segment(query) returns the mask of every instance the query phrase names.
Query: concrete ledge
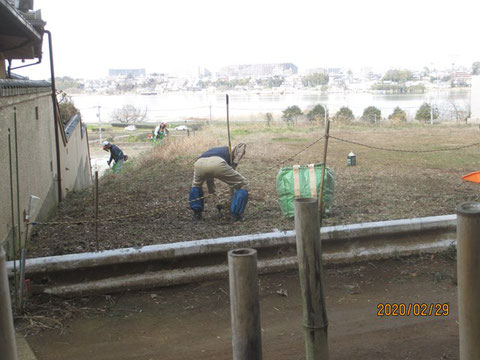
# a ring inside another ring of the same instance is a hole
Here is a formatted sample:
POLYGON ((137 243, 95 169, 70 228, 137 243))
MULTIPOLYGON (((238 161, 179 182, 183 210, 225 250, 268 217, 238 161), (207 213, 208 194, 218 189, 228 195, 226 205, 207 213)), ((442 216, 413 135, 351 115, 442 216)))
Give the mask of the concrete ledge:
MULTIPOLYGON (((295 231, 277 232, 147 246, 140 248, 128 248, 92 253, 86 253, 30 259, 26 263, 26 276, 32 279, 37 291, 60 295, 83 294, 93 292, 109 292, 177 284, 225 276, 228 250, 236 248, 252 247, 258 250, 259 270, 266 273, 296 266, 295 231)), ((385 258, 394 255, 407 255, 422 252, 433 252, 442 250, 455 243, 456 237, 456 215, 376 222, 321 228, 322 249, 325 261, 332 262, 349 262, 385 258)), ((8 262, 9 277, 13 274, 13 262, 8 262)))
MULTIPOLYGON (((287 231, 229 237, 146 246, 139 248, 126 248, 94 252, 45 257, 30 259, 26 260, 26 274, 47 273, 45 272, 76 269, 115 264, 121 259, 122 263, 172 259, 187 256, 209 254, 219 252, 225 252, 233 248, 242 247, 251 247, 260 248, 295 244, 295 231, 287 231)), ((443 216, 356 224, 327 227, 321 228, 321 238, 326 247, 331 242, 339 242, 343 240, 391 235, 398 235, 431 230, 438 230, 446 233, 456 231, 456 215, 443 216)), ((13 270, 13 262, 11 261, 6 264, 11 277, 13 270)))
POLYGON ((17 350, 18 360, 35 360, 37 359, 35 355, 31 349, 25 337, 17 333, 16 334, 16 340, 17 350))

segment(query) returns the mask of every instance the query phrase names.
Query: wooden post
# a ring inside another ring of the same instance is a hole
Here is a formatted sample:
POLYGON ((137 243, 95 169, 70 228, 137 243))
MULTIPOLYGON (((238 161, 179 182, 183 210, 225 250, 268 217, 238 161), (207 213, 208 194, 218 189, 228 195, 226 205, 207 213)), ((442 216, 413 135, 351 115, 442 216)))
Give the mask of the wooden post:
POLYGON ((301 198, 295 200, 295 223, 299 276, 300 281, 303 310, 303 323, 305 336, 306 360, 327 360, 329 356, 328 345, 328 324, 323 286, 322 253, 320 237, 319 216, 317 205, 317 200, 313 198, 301 198))
POLYGON ((96 249, 97 253, 99 251, 99 247, 98 228, 98 221, 99 203, 98 196, 99 184, 98 173, 98 169, 95 169, 95 231, 96 249))
POLYGON ((3 248, 3 244, 0 244, 0 354, 1 360, 17 360, 17 356, 15 336, 12 313, 8 277, 7 272, 5 252, 3 248))
POLYGON ((323 160, 321 172, 320 188, 318 204, 318 210, 320 215, 319 220, 320 227, 322 226, 324 201, 323 200, 324 181, 326 169, 327 156, 328 144, 329 134, 330 120, 326 121, 325 133, 324 137, 325 137, 324 147, 323 160))
POLYGON ((457 261, 458 283, 459 338, 460 348, 460 360, 476 360, 480 359, 480 288, 479 280, 480 276, 480 203, 476 202, 467 202, 458 205, 456 208, 457 216, 457 261))
POLYGON ((230 295, 231 309, 233 360, 262 360, 261 334, 259 303, 257 265, 257 251, 253 249, 236 249, 228 252, 230 295))

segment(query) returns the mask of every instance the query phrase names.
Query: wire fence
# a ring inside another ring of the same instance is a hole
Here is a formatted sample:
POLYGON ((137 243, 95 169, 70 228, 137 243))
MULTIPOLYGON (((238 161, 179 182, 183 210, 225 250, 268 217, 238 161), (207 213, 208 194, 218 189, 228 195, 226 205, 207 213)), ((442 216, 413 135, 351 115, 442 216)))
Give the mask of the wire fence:
MULTIPOLYGON (((33 225, 77 225, 97 223, 116 222, 135 217, 148 215, 152 215, 168 211, 175 208, 178 203, 185 203, 185 200, 177 200, 169 205, 165 205, 151 209, 144 210, 139 212, 131 213, 98 219, 80 219, 69 221, 34 222, 33 225)), ((381 151, 404 153, 430 153, 452 151, 456 151, 480 145, 480 142, 477 142, 465 145, 452 147, 447 147, 435 149, 404 149, 381 147, 367 144, 356 141, 344 139, 333 135, 326 135, 331 139, 358 146, 381 151)), ((282 160, 278 161, 249 179, 251 181, 255 180, 267 173, 282 166, 295 158, 323 140, 326 136, 321 136, 308 144, 292 155, 282 160)), ((207 199, 211 197, 218 196, 217 194, 208 194, 192 200, 187 200, 188 203, 207 199)), ((172 200, 164 198, 159 200, 164 203, 172 200)), ((230 193, 230 191, 226 191, 225 194, 230 193)))

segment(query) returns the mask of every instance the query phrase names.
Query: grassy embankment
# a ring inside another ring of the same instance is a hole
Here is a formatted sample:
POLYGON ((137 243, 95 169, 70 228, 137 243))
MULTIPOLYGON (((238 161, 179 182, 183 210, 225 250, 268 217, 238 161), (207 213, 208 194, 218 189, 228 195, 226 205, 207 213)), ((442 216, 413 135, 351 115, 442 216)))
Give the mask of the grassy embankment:
MULTIPOLYGON (((156 147, 147 145, 144 154, 126 163, 124 170, 120 175, 108 174, 101 179, 100 196, 101 218, 118 217, 153 210, 150 214, 127 218, 118 222, 101 222, 102 249, 226 236, 293 228, 293 221, 282 216, 277 202, 276 189, 276 175, 280 167, 296 164, 321 163, 323 155, 323 140, 290 159, 324 134, 324 127, 314 124, 299 124, 293 128, 276 122, 269 127, 264 123, 231 123, 232 145, 242 142, 247 143, 247 152, 238 169, 249 181, 251 190, 244 223, 234 225, 226 218, 219 220, 207 201, 205 219, 201 224, 193 224, 187 200, 192 178, 194 160, 209 147, 227 144, 226 126, 218 124, 206 125, 193 136, 171 137, 156 147)), ((479 184, 462 182, 461 175, 480 169, 480 149, 478 145, 459 150, 453 148, 480 141, 477 128, 468 126, 411 124, 403 126, 370 126, 362 124, 342 125, 332 123, 331 136, 371 146, 365 147, 330 138, 327 163, 335 172, 335 194, 332 214, 323 224, 330 225, 451 214, 459 202, 480 200, 479 184), (357 166, 347 167, 347 154, 351 151, 357 154, 357 166), (418 151, 445 149, 453 149, 449 151, 426 153, 418 151), (407 152, 381 150, 376 148, 417 151, 407 152)), ((75 226, 59 228, 47 227, 40 229, 39 238, 33 242, 41 245, 37 250, 38 255, 92 250, 94 236, 90 225, 83 225, 82 232, 75 226)), ((69 196, 59 209, 57 220, 93 218, 93 204, 91 191, 84 191, 69 196)), ((217 184, 222 201, 228 202, 228 189, 221 184, 217 184)))

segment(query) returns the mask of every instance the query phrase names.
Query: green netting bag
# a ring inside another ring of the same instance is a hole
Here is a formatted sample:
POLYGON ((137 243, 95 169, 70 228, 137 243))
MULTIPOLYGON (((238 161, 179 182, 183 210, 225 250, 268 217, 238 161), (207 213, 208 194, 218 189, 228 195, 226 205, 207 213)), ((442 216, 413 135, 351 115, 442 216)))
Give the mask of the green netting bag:
MULTIPOLYGON (((320 190, 320 184, 322 164, 312 164, 305 166, 301 165, 297 165, 281 168, 277 175, 277 194, 280 207, 283 214, 288 217, 294 217, 294 199, 300 197, 304 198, 313 197, 317 197, 320 190)), ((323 195, 324 207, 325 211, 324 216, 330 213, 333 200, 334 188, 334 172, 327 166, 325 173, 325 179, 323 195)))

